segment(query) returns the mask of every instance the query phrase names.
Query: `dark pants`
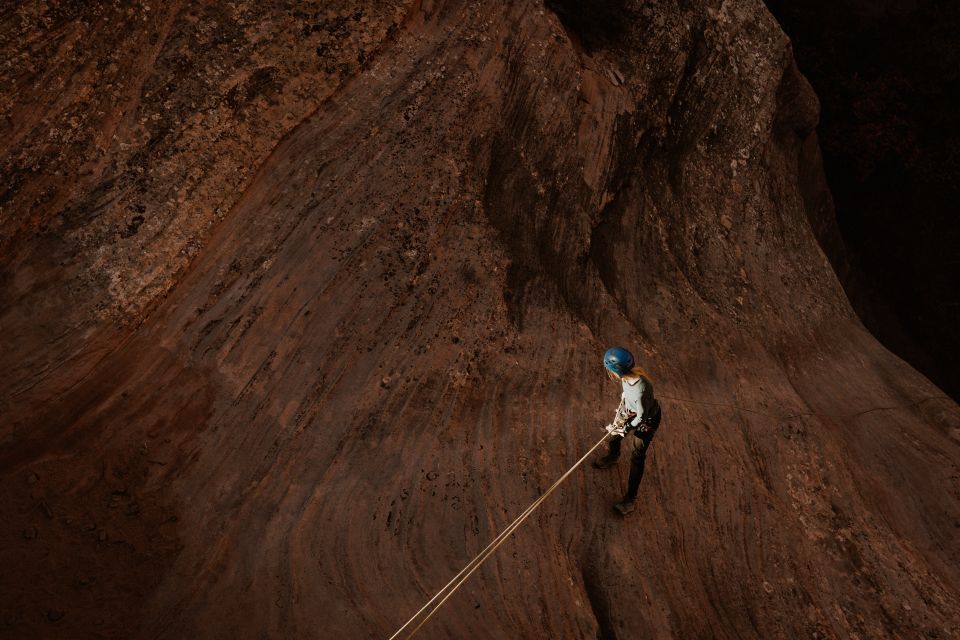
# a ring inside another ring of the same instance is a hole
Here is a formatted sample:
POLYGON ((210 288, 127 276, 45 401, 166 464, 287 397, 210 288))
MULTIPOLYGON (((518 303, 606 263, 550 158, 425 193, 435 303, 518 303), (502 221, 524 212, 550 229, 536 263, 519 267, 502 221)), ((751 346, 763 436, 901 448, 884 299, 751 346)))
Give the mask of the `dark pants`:
MULTIPOLYGON (((648 430, 642 432, 632 431, 630 437, 632 441, 631 463, 627 491, 625 497, 630 500, 635 499, 643 475, 647 450, 659 426, 662 416, 658 410, 650 422, 648 430)), ((615 437, 609 442, 607 455, 611 458, 619 458, 623 437, 615 437)))

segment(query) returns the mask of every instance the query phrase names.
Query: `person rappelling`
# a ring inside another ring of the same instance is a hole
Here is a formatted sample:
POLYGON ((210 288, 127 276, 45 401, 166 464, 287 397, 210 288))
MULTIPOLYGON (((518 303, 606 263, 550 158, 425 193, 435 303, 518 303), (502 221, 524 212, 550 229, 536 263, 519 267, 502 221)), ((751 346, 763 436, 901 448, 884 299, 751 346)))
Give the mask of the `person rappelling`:
POLYGON ((620 457, 622 441, 629 433, 632 442, 631 463, 626 495, 613 506, 623 516, 634 510, 638 489, 643 475, 646 455, 651 442, 659 427, 662 416, 660 405, 654 397, 653 386, 645 371, 636 365, 632 353, 621 347, 614 347, 607 350, 604 356, 604 365, 611 378, 620 382, 622 388, 621 399, 612 424, 606 427, 611 434, 607 453, 593 461, 592 466, 598 469, 604 469, 614 466, 620 457))
POLYGON ((550 495, 607 441, 609 450, 606 455, 594 460, 592 464, 595 468, 604 469, 613 466, 619 458, 623 438, 630 434, 632 439, 631 465, 626 496, 613 507, 624 516, 633 510, 639 485, 643 474, 646 452, 661 422, 661 409, 653 394, 653 385, 643 370, 635 365, 633 355, 622 347, 613 347, 604 354, 604 364, 612 379, 619 381, 622 387, 621 399, 612 424, 606 427, 607 433, 595 444, 509 525, 387 640, 397 640, 409 626, 413 629, 406 637, 411 638, 438 610, 450 597, 517 529, 550 495))

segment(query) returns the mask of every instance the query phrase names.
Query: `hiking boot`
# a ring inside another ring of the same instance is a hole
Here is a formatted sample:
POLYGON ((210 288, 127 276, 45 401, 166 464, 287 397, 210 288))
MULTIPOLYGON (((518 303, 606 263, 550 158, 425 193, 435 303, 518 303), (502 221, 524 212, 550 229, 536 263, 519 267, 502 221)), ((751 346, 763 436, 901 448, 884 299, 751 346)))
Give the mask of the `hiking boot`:
POLYGON ((604 456, 594 459, 592 463, 591 463, 594 468, 599 469, 605 469, 609 468, 613 466, 617 463, 619 456, 604 455, 604 456))
POLYGON ((624 516, 631 512, 635 509, 635 498, 630 498, 626 497, 614 505, 614 509, 624 516))

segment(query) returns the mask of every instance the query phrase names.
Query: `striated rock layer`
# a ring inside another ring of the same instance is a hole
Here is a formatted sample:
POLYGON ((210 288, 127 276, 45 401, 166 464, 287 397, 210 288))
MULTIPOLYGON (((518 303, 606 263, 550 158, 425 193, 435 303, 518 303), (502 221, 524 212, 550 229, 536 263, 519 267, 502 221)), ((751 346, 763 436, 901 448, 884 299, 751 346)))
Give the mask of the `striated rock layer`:
POLYGON ((573 2, 397 2, 126 6, 32 5, 4 14, 3 175, 0 282, 0 463, 3 530, 0 634, 6 637, 137 638, 386 638, 598 439, 618 400, 599 359, 610 344, 630 345, 653 378, 665 412, 634 515, 621 520, 611 511, 628 469, 579 471, 419 633, 424 638, 641 638, 956 637, 960 623, 960 409, 931 383, 881 347, 856 319, 819 245, 837 238, 815 138, 818 101, 794 65, 789 43, 759 0, 717 3, 605 2, 588 12, 573 2))

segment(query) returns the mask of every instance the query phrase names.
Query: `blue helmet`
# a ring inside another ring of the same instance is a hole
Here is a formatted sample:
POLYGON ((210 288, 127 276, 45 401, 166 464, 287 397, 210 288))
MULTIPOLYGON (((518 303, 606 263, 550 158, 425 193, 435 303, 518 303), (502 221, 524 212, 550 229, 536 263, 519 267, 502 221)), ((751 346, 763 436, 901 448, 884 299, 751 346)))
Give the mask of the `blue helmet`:
POLYGON ((609 370, 621 376, 630 372, 634 366, 635 363, 633 355, 627 350, 621 347, 612 347, 605 352, 604 359, 604 366, 609 370))

